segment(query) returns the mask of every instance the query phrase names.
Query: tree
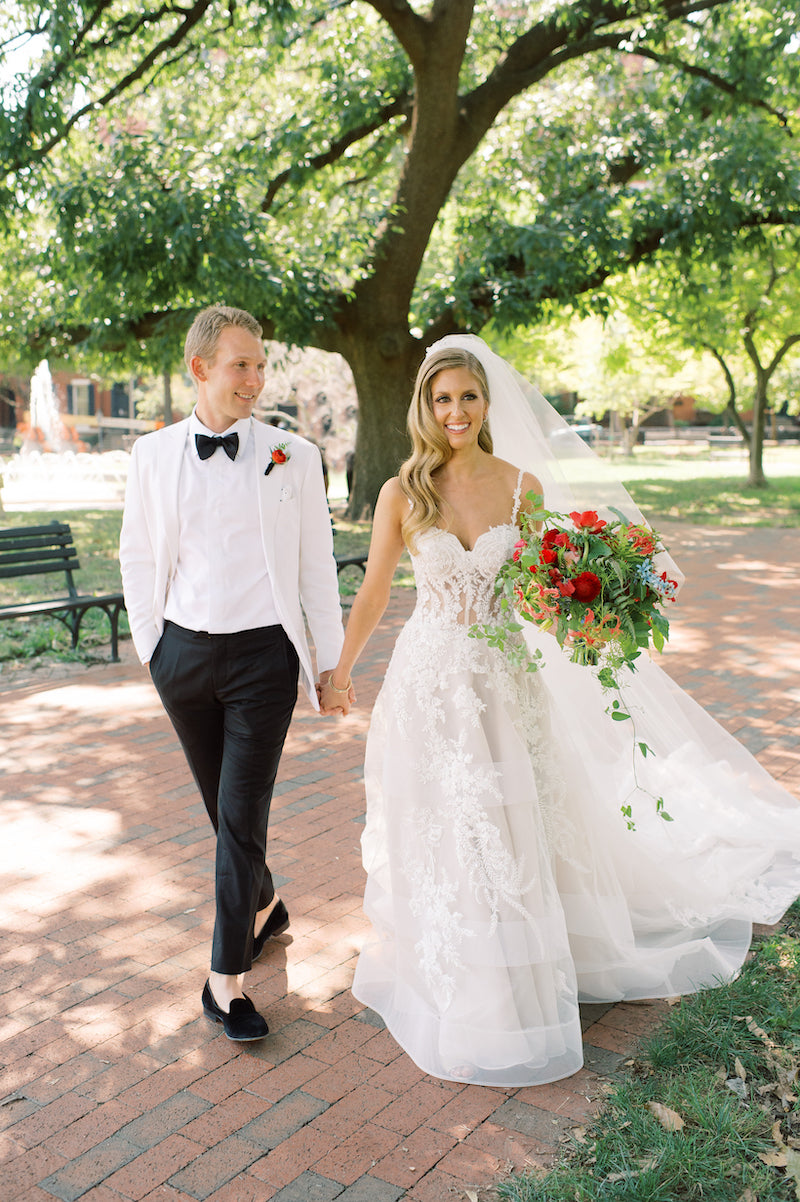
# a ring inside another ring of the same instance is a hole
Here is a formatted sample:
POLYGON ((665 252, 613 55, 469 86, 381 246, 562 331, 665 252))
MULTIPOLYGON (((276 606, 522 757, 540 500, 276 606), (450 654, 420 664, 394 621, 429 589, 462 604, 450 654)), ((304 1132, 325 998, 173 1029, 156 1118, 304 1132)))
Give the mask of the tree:
POLYGON ((498 350, 514 360, 516 367, 537 380, 546 393, 572 392, 578 396, 577 414, 599 418, 610 413, 612 430, 619 419, 623 423, 622 442, 626 454, 632 454, 645 418, 670 407, 675 396, 693 392, 714 409, 725 404, 716 365, 692 347, 686 347, 665 318, 657 324, 653 312, 643 312, 641 305, 626 307, 617 290, 613 293, 611 310, 604 318, 564 314, 531 330, 516 329, 499 342, 498 350))
POLYGON ((12 244, 5 332, 24 335, 40 356, 78 343, 92 352, 171 354, 191 312, 219 298, 256 312, 269 337, 341 353, 352 368, 360 402, 353 512, 367 509, 405 451, 404 422, 411 382, 425 346, 447 332, 530 322, 564 300, 597 306, 612 275, 662 252, 722 254, 740 229, 798 223, 798 167, 789 150, 788 117, 798 95, 797 65, 790 51, 798 17, 791 0, 768 0, 756 11, 742 0, 564 0, 550 5, 511 0, 436 0, 424 7, 401 0, 367 0, 290 8, 289 4, 166 4, 152 10, 99 0, 57 9, 64 30, 36 66, 3 142, 26 187, 25 248, 12 244), (87 102, 88 78, 101 115, 72 120, 87 102), (31 94, 43 93, 41 114, 31 94))
POLYGON ((653 265, 641 272, 628 288, 620 289, 620 300, 639 323, 658 321, 663 329, 666 322, 670 339, 697 352, 707 352, 716 361, 727 390, 727 409, 743 435, 749 451, 748 485, 764 487, 763 448, 770 387, 780 369, 796 359, 800 348, 800 234, 795 230, 761 232, 741 237, 734 253, 723 263, 678 258, 653 265), (750 376, 749 403, 740 401, 741 387, 736 383, 750 376), (741 408, 751 408, 749 428, 742 416, 741 408))

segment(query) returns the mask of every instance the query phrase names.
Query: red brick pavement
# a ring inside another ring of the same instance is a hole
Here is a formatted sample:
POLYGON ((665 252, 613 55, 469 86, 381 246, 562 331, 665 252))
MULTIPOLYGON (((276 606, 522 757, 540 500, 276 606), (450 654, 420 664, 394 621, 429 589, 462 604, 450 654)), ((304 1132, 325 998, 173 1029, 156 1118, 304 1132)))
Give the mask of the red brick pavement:
MULTIPOLYGON (((444 1202, 485 1193, 506 1171, 550 1163, 566 1131, 592 1116, 609 1080, 662 1012, 664 1003, 585 1008, 586 1067, 570 1079, 540 1088, 492 1089, 439 1081, 420 1072, 348 990, 364 927, 359 846, 363 808, 361 762, 369 712, 394 637, 412 598, 396 589, 387 620, 357 675, 360 708, 346 724, 321 721, 301 702, 289 736, 271 821, 271 859, 292 918, 291 930, 254 969, 247 988, 268 1015, 273 1034, 261 1044, 236 1047, 199 1013, 212 921, 212 837, 180 752, 149 683, 127 649, 124 664, 70 669, 8 686, 0 697, 3 895, 0 904, 1 1199, 173 1202, 328 1202, 444 1202)), ((674 529, 671 540, 689 577, 665 662, 670 671, 800 797, 800 703, 796 531, 674 529)))

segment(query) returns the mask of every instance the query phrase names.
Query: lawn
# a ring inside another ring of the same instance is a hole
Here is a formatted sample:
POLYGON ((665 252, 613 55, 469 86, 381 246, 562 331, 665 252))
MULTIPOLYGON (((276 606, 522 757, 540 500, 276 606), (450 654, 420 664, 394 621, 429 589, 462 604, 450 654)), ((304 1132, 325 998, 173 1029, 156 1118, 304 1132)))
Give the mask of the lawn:
POLYGON ((737 525, 795 527, 800 525, 800 446, 767 448, 764 458, 764 469, 769 485, 761 490, 746 486, 746 461, 740 456, 710 457, 707 451, 693 454, 669 455, 656 448, 639 448, 633 461, 620 458, 614 461, 619 475, 645 514, 656 525, 662 519, 679 520, 701 525, 737 525))
MULTIPOLYGON (((615 467, 641 508, 655 526, 664 519, 710 525, 800 526, 800 447, 767 448, 764 468, 770 484, 764 490, 745 487, 746 463, 740 453, 711 456, 708 451, 683 450, 678 455, 659 448, 640 447, 633 458, 617 457, 615 467)), ((2 525, 36 525, 58 519, 70 523, 82 565, 77 581, 81 591, 101 593, 120 590, 118 547, 121 511, 97 508, 0 514, 2 525)), ((40 619, 0 623, 0 661, 9 664, 39 656, 85 662, 107 657, 108 630, 105 615, 90 613, 84 620, 79 651, 71 652, 68 631, 56 620, 40 619)), ((343 556, 367 552, 371 523, 347 519, 343 500, 332 500, 336 553, 343 556)), ((21 581, 0 582, 0 604, 36 599, 61 591, 58 585, 48 594, 42 576, 21 581)), ((353 570, 340 578, 340 588, 345 604, 357 589, 362 575, 353 570)), ((394 581, 403 586, 414 583, 407 555, 403 557, 394 581)), ((123 638, 128 629, 124 614, 119 625, 123 638)))

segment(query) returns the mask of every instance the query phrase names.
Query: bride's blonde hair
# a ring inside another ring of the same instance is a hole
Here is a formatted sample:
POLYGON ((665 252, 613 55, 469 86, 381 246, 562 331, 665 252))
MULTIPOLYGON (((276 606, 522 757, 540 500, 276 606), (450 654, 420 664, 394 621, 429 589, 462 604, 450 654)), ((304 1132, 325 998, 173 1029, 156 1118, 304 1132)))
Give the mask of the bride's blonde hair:
MULTIPOLYGON (((441 498, 433 480, 433 473, 450 459, 452 450, 442 429, 433 416, 433 383, 435 376, 443 370, 465 367, 476 379, 488 405, 491 400, 485 371, 479 359, 462 348, 445 348, 428 355, 419 368, 407 417, 407 425, 412 445, 412 453, 399 469, 398 478, 402 490, 411 503, 408 513, 402 524, 402 534, 407 546, 413 551, 419 534, 436 524, 441 508, 441 498)), ((485 422, 479 431, 478 444, 485 452, 492 453, 493 445, 489 427, 485 422)))

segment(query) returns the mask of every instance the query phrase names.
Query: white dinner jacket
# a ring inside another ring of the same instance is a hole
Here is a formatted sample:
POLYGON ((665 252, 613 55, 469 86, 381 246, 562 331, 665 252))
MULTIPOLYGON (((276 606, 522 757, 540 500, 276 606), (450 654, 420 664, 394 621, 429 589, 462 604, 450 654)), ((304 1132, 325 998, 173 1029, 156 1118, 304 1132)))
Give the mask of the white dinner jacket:
MULTIPOLYGON (((343 632, 331 527, 319 450, 303 438, 250 419, 255 448, 255 487, 259 502, 261 538, 279 620, 299 656, 301 682, 314 706, 318 708, 312 659, 306 635, 305 616, 315 648, 318 672, 335 666, 342 646, 343 632), (287 444, 288 459, 265 475, 272 449, 280 443, 287 444)), ((188 419, 141 437, 134 444, 130 462, 120 544, 120 561, 124 595, 134 645, 143 664, 148 662, 163 632, 165 603, 177 565, 179 536, 179 479, 189 427, 188 419)))

